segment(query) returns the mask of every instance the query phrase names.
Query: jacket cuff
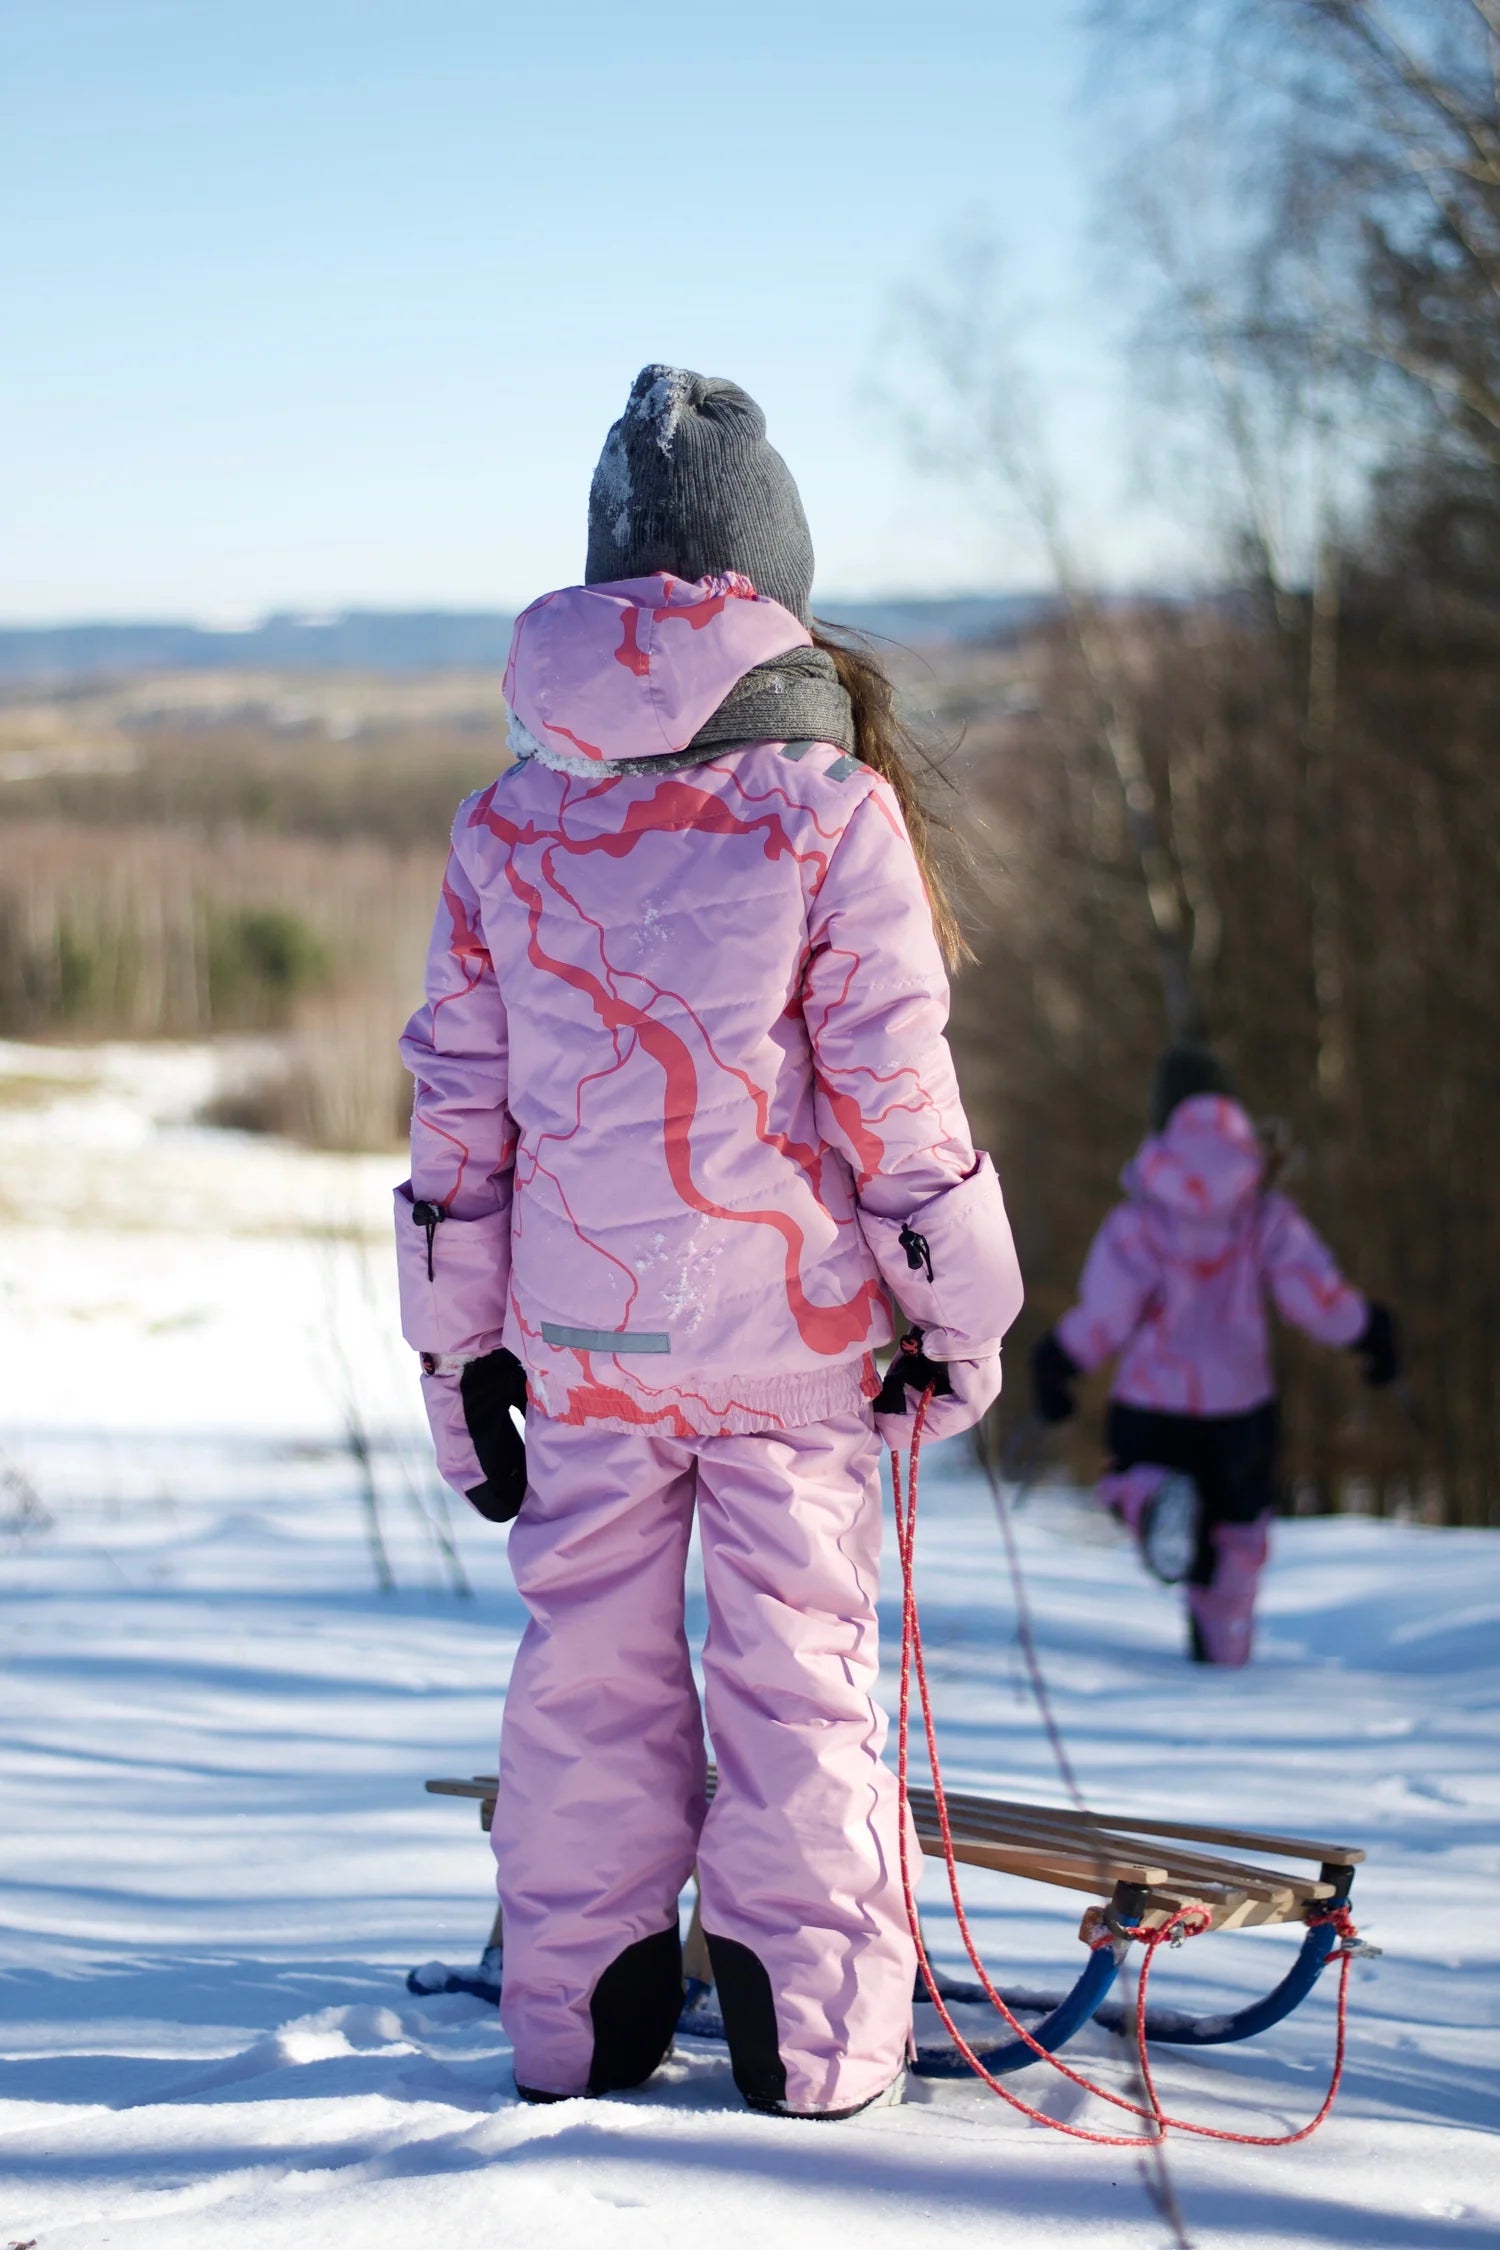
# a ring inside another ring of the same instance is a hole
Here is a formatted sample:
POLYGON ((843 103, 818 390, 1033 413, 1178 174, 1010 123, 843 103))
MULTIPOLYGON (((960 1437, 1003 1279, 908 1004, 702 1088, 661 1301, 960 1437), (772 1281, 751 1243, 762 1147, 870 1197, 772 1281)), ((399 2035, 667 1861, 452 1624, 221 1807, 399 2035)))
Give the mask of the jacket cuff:
POLYGON ((924 1330, 923 1350, 933 1359, 984 1358, 996 1352, 1021 1307, 1024 1288, 998 1179, 988 1156, 981 1153, 973 1173, 900 1219, 859 1210, 859 1225, 886 1285, 904 1316, 924 1330))
POLYGON ((509 1286, 511 1210, 508 1196, 502 1208, 473 1219, 445 1219, 428 1227, 418 1220, 410 1181, 394 1191, 394 1212, 402 1334, 417 1351, 473 1359, 500 1346, 509 1286))
POLYGON ((421 1377, 421 1390, 434 1443, 438 1473, 458 1496, 466 1498, 469 1492, 486 1481, 468 1425, 459 1377, 424 1372, 421 1377))

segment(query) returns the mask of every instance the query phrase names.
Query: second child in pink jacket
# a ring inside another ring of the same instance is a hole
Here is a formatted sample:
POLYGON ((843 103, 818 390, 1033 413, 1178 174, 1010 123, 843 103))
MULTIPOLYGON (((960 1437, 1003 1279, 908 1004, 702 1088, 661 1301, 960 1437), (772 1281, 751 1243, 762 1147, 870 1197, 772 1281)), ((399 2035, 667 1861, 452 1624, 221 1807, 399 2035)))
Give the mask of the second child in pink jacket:
POLYGON ((1150 1492, 1150 1471, 1182 1471, 1194 1481, 1200 1500, 1198 1549, 1188 1575, 1190 1650, 1197 1661, 1239 1666, 1251 1653, 1254 1599, 1274 1506, 1277 1423, 1267 1304, 1320 1342, 1361 1353, 1368 1383, 1389 1384, 1399 1372, 1392 1316, 1343 1279, 1330 1251, 1290 1198, 1267 1185, 1265 1151, 1221 1064, 1206 1049, 1168 1049, 1158 1064, 1152 1098, 1153 1131, 1123 1174, 1126 1197, 1105 1219, 1085 1260, 1078 1301, 1036 1348, 1033 1361, 1038 1413, 1052 1423, 1073 1413, 1072 1381, 1110 1357, 1117 1359, 1105 1431, 1112 1469, 1100 1490, 1129 1517, 1150 1492))
POLYGON ((971 1139, 945 1038, 947 987, 884 678, 868 660, 815 642, 808 620, 813 555, 797 493, 753 401, 733 384, 657 366, 639 376, 593 479, 586 583, 544 595, 517 622, 506 684, 516 764, 458 810, 421 1007, 402 1045, 416 1082, 411 1181, 396 1197, 404 1333, 418 1351, 442 1472, 485 1513, 512 1523, 509 1557, 530 1617, 506 1698, 494 1840, 505 1929, 502 2011, 523 2096, 551 2100, 641 2084, 667 2053, 682 1995, 677 1899, 694 1869, 737 2085, 753 2107, 802 2115, 844 2115, 900 2089, 915 1967, 899 1875, 895 1792, 876 1698, 880 1439, 910 1428, 911 1392, 874 1371, 896 1315, 922 1332, 909 1366, 939 1382, 935 1428, 965 1428, 999 1390, 999 1345, 1020 1304, 1020 1279, 996 1176, 971 1139), (696 1513, 709 1613, 701 1713, 684 1628, 684 1569, 696 1513), (706 1801, 704 1718, 718 1771, 706 1801))

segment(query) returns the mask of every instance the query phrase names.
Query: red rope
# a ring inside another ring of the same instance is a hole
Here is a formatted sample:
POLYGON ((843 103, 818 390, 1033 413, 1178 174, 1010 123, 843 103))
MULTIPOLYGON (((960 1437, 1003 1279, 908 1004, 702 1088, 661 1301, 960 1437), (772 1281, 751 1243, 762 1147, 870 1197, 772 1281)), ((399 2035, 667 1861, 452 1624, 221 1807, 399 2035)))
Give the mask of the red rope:
MULTIPOLYGON (((1158 1929, 1137 1933, 1145 1950, 1136 1995, 1135 2036, 1146 2103, 1141 2105, 1090 2080, 1041 2045, 1018 2019, 993 1984, 979 1954, 963 1905, 935 1731, 915 1590, 914 1555, 920 1446, 930 1391, 917 1404, 910 1451, 909 1490, 904 1493, 900 1459, 894 1448, 891 1457, 897 1538, 903 1582, 897 1766, 900 1813, 899 1853, 904 1899, 922 1976, 931 2000, 958 2053, 976 2075, 1003 2101, 1035 2122, 1074 2138, 1113 2147, 1143 2147, 1159 2143, 1173 2130, 1215 2140, 1262 2147, 1289 2146, 1308 2138, 1327 2119, 1340 2087, 1346 2055, 1348 1986, 1356 1928, 1345 1904, 1308 1918, 1308 1927, 1334 1925, 1344 1943, 1335 1956, 1340 1965, 1334 2062, 1328 2090, 1316 2115, 1298 2131, 1276 2135, 1245 2134, 1179 2119, 1163 2109, 1151 2071, 1146 2033, 1147 1990, 1155 1956, 1164 1944, 1178 1944, 1209 1929, 1212 1917, 1206 1908, 1187 1904, 1158 1929), (911 1678, 916 1673, 937 1816, 952 1905, 966 1952, 990 2003, 1024 2044, 1079 2088, 1144 2121, 1150 2130, 1123 2135, 1099 2133, 1052 2118, 1011 2091, 990 2072, 959 2030, 938 1988, 921 1929, 910 1862, 909 1742, 911 1678)), ((1116 1942, 1107 1934, 1096 1945, 1116 1942)))

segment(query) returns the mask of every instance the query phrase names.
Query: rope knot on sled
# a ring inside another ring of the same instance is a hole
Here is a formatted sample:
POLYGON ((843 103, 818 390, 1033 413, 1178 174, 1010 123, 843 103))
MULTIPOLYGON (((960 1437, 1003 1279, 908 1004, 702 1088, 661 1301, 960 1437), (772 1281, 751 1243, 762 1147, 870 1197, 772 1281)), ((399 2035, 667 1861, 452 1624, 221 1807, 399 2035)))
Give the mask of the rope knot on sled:
POLYGON ((1306 1918, 1308 1929, 1332 1928, 1341 1941, 1340 1946, 1329 1954, 1329 1960, 1338 1961, 1358 1958, 1377 1959, 1383 1957, 1383 1949, 1362 1939, 1347 1904, 1340 1902, 1322 1912, 1309 1911, 1306 1918))
POLYGON ((1100 1917, 1101 1928, 1087 1941, 1093 1952, 1117 1943, 1140 1942, 1152 1953, 1164 1944, 1177 1951, 1190 1938, 1205 1934, 1213 1928, 1214 1918, 1211 1908, 1190 1903, 1179 1908, 1157 1927, 1149 1929, 1121 1921, 1108 1909, 1100 1917))

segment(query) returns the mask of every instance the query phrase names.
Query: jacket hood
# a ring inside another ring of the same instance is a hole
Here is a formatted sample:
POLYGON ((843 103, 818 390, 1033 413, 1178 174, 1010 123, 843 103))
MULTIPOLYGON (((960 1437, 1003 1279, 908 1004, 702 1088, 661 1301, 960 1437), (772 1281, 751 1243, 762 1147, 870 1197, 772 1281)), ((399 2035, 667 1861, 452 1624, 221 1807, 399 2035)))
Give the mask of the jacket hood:
POLYGON ((686 749, 739 680, 750 670, 794 648, 811 646, 811 633, 789 610, 758 594, 748 578, 731 573, 691 582, 662 572, 648 577, 561 589, 537 600, 516 620, 503 690, 512 715, 511 748, 567 770, 593 771, 620 762, 674 755, 686 749))
POLYGON ((1179 1104, 1162 1133, 1148 1137, 1122 1175, 1122 1183, 1134 1199, 1153 1204, 1183 1219, 1226 1220, 1258 1192, 1264 1177, 1264 1156, 1251 1118, 1238 1103, 1221 1095, 1205 1094, 1179 1104))

